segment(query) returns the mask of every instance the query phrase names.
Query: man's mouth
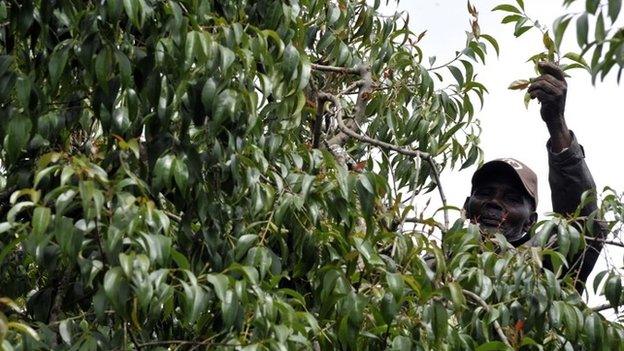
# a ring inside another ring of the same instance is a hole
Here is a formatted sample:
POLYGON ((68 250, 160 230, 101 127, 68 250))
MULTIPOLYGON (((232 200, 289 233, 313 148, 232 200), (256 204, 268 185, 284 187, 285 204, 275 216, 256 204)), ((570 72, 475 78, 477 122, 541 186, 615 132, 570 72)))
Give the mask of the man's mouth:
POLYGON ((487 216, 482 216, 480 217, 478 222, 483 225, 489 227, 493 227, 497 228, 501 226, 502 222, 502 219, 498 217, 493 216, 489 216, 485 215, 487 216))

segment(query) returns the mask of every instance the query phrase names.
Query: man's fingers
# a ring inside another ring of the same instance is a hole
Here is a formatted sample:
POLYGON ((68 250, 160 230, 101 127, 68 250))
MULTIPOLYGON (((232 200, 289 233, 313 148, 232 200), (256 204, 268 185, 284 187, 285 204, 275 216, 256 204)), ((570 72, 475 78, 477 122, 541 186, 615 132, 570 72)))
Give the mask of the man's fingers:
POLYGON ((549 82, 552 86, 564 88, 567 87, 567 83, 564 81, 560 80, 553 76, 549 74, 545 74, 541 76, 536 79, 540 81, 545 81, 549 82))
POLYGON ((538 69, 540 73, 545 74, 549 74, 556 78, 556 79, 564 81, 565 77, 563 71, 555 64, 551 62, 547 62, 543 61, 542 62, 538 62, 538 69))
POLYGON ((553 95, 541 89, 537 88, 529 91, 528 92, 531 97, 531 99, 535 99, 536 98, 541 102, 550 101, 554 100, 553 95))
POLYGON ((537 89, 542 90, 547 93, 553 94, 557 94, 560 92, 560 88, 559 88, 548 81, 543 79, 534 81, 529 87, 528 90, 530 92, 537 89))

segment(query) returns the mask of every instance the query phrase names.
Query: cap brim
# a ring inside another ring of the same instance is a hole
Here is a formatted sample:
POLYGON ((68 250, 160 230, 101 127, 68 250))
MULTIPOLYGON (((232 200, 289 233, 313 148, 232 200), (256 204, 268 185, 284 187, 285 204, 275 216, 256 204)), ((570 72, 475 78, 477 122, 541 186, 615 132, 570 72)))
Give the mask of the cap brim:
POLYGON ((472 187, 474 190, 474 186, 479 183, 480 180, 487 175, 499 173, 504 170, 510 171, 522 185, 526 193, 530 196, 533 201, 535 206, 537 205, 536 194, 532 193, 530 185, 526 183, 522 176, 518 172, 515 168, 506 162, 499 160, 494 160, 486 163, 481 167, 473 174, 472 181, 472 187))

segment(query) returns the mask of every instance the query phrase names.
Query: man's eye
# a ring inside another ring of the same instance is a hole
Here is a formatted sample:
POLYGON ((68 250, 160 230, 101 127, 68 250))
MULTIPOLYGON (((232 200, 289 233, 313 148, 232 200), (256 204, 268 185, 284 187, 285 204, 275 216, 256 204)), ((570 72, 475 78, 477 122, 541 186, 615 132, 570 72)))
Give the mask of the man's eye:
POLYGON ((520 195, 516 194, 509 194, 504 197, 508 200, 507 201, 515 203, 520 203, 522 202, 522 198, 520 195))
POLYGON ((488 196, 492 194, 493 193, 492 189, 486 188, 480 188, 475 191, 475 194, 478 196, 488 196))

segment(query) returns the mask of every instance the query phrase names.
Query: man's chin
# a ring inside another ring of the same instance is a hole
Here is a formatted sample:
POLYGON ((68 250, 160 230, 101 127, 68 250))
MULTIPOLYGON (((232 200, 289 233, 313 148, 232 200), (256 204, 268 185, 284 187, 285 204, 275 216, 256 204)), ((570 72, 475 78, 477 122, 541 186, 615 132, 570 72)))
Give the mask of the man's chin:
POLYGON ((515 230, 510 230, 509 228, 505 228, 500 226, 494 226, 481 223, 479 226, 482 232, 489 235, 502 234, 510 243, 521 239, 523 234, 515 230))

